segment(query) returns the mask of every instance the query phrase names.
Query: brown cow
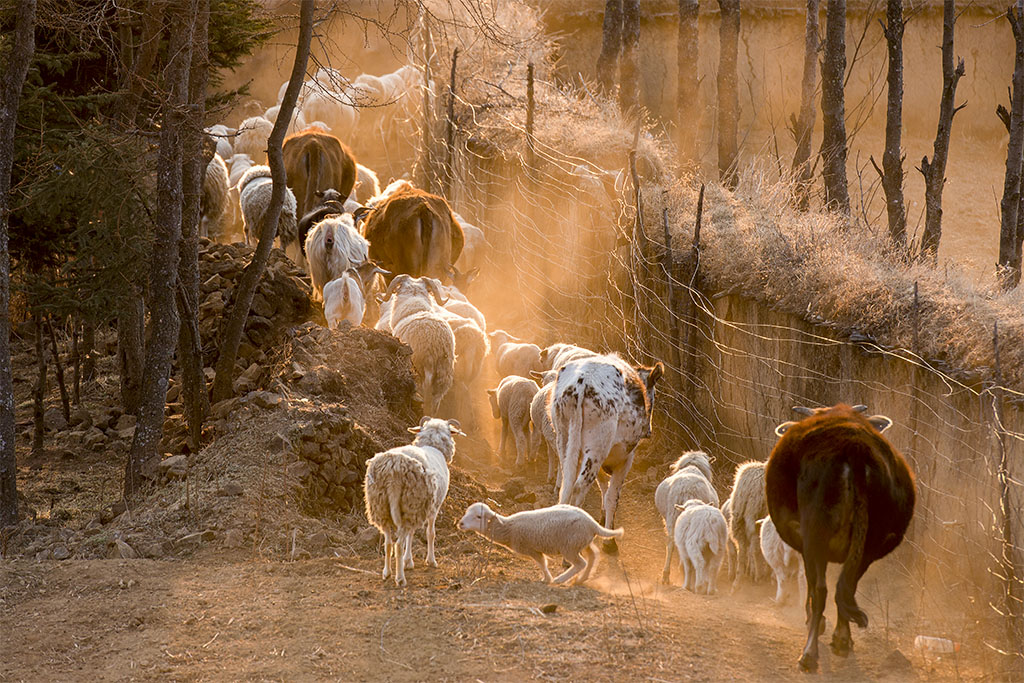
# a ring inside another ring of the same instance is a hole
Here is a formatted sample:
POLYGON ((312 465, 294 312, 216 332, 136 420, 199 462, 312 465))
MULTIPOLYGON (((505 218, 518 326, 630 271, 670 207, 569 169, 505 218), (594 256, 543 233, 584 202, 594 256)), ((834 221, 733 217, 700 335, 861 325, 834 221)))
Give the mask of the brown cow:
POLYGON ((432 277, 451 283, 453 276, 453 265, 463 250, 465 237, 445 198, 409 186, 400 188, 375 207, 362 225, 363 234, 370 242, 369 257, 394 274, 406 273, 414 277, 432 277))
POLYGON ((356 177, 356 162, 350 150, 337 138, 314 126, 293 135, 284 140, 283 151, 288 186, 292 189, 297 201, 296 216, 303 216, 317 204, 315 193, 329 189, 338 190, 342 204, 354 188, 356 177))
POLYGON ((866 628, 868 617, 858 606, 855 597, 858 581, 871 563, 893 551, 902 540, 913 513, 916 482, 905 460, 880 433, 893 423, 885 416, 864 417, 865 406, 836 405, 830 408, 794 408, 806 417, 800 421, 782 423, 775 431, 780 437, 766 464, 765 483, 769 513, 782 539, 803 555, 807 581, 807 641, 799 662, 801 669, 814 672, 818 665, 818 635, 824 626, 823 613, 827 596, 826 571, 829 562, 844 564, 836 585, 837 622, 831 645, 834 654, 846 657, 852 648, 849 621, 866 628))

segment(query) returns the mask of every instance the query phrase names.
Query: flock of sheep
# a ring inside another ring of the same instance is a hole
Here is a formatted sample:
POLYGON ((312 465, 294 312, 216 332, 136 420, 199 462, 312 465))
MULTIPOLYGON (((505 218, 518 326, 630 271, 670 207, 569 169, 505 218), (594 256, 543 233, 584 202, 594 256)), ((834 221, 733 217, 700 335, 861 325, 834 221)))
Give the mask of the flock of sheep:
MULTIPOLYGON (((411 444, 377 454, 367 462, 364 486, 367 519, 385 536, 384 577, 406 584, 405 570, 414 566, 410 542, 416 529, 426 528, 426 563, 435 566, 435 522, 448 491, 456 435, 464 434, 459 420, 438 417, 475 398, 489 357, 502 380, 487 392, 493 417, 501 422, 500 456, 520 467, 547 450, 547 481, 557 492, 558 504, 503 516, 481 502, 472 504, 458 524, 537 562, 547 583, 582 582, 592 574, 598 555, 593 543, 599 536, 610 553, 624 532, 613 525, 619 498, 639 442, 651 436, 656 387, 664 366, 634 365, 619 357, 560 342, 543 348, 500 330, 488 331, 485 317, 466 295, 467 288, 488 258, 486 234, 454 212, 446 200, 399 178, 382 190, 376 173, 358 163, 341 139, 355 135, 361 104, 396 106, 399 117, 426 85, 416 68, 404 67, 382 77, 363 75, 349 83, 325 69, 304 84, 283 150, 289 186, 277 236, 285 253, 310 274, 314 299, 322 301, 328 326, 371 324, 407 343, 424 414, 411 444), (595 481, 601 490, 602 525, 580 507, 595 481), (546 558, 560 555, 571 567, 552 579, 546 558)), ((686 590, 715 594, 718 574, 727 560, 731 576, 760 580, 774 573, 777 603, 785 600, 787 583, 795 576, 805 592, 804 566, 813 578, 808 605, 811 629, 801 665, 810 671, 817 666, 817 635, 825 600, 824 570, 828 562, 845 562, 836 595, 839 611, 833 649, 842 654, 850 650, 849 621, 866 626, 867 618, 853 600, 857 582, 869 563, 891 551, 902 540, 914 506, 913 474, 881 434, 892 422, 883 416, 863 417, 866 406, 799 409, 806 421, 784 423, 775 430, 780 439, 767 462, 750 462, 737 467, 730 497, 721 505, 712 481, 712 459, 701 450, 683 453, 657 488, 654 503, 665 524, 667 539, 662 581, 669 583, 672 558, 677 554, 686 590), (816 434, 832 434, 825 445, 816 434)), ((202 230, 213 239, 253 241, 269 205, 273 182, 263 158, 278 106, 232 129, 216 125, 208 131, 219 139, 203 185, 202 230)), ((594 193, 620 194, 622 177, 580 166, 572 174, 594 193)))

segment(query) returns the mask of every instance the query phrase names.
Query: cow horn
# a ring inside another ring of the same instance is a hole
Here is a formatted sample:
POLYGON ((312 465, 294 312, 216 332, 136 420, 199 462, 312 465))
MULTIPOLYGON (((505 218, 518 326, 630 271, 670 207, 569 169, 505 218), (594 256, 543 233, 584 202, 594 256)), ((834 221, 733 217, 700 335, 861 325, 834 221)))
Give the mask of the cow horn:
POLYGON ((439 305, 443 306, 449 301, 448 297, 443 295, 440 288, 441 284, 436 278, 424 278, 425 283, 435 300, 439 305))
POLYGON ((863 404, 858 404, 853 406, 852 405, 852 410, 859 413, 863 413, 867 411, 868 408, 869 407, 863 404))
POLYGON ((796 413, 802 415, 807 416, 812 416, 815 412, 813 409, 802 406, 793 406, 792 410, 796 413))
POLYGON ((422 427, 431 419, 430 416, 423 416, 420 421, 419 426, 422 427))

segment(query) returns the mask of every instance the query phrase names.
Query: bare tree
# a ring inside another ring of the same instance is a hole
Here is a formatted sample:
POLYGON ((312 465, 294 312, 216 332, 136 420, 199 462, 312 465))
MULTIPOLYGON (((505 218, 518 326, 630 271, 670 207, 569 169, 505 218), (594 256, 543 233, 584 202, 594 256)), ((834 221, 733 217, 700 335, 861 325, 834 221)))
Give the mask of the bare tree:
POLYGON ((124 495, 127 500, 137 498, 142 489, 142 472, 144 463, 157 454, 162 434, 168 381, 180 323, 176 305, 177 275, 182 225, 183 191, 182 181, 183 157, 183 130, 187 116, 191 54, 197 0, 177 0, 167 8, 168 35, 167 62, 163 71, 163 83, 167 91, 163 102, 157 165, 157 199, 154 240, 149 268, 149 319, 137 423, 125 471, 124 495))
POLYGON ((895 246, 902 248, 906 246, 906 212, 903 190, 904 172, 901 139, 902 133, 903 77, 903 40, 905 25, 902 0, 887 0, 886 22, 882 26, 887 44, 888 59, 885 145, 881 169, 871 156, 871 163, 879 174, 886 201, 889 235, 895 246))
POLYGON ((957 84, 965 70, 963 58, 959 59, 954 68, 954 30, 956 18, 955 0, 944 0, 942 55, 943 89, 940 101, 939 121, 931 160, 924 156, 919 169, 925 180, 925 200, 926 208, 925 227, 921 238, 920 255, 935 263, 941 236, 942 206, 942 194, 945 181, 945 172, 948 156, 953 118, 964 105, 956 106, 954 102, 957 84))
POLYGON ((15 131, 22 90, 35 47, 36 0, 23 0, 18 3, 10 51, 6 58, 6 70, 0 78, 0 175, 0 527, 16 524, 18 520, 15 447, 16 431, 14 393, 10 349, 10 265, 9 242, 10 186, 14 155, 15 131))
POLYGON ((244 270, 234 291, 232 308, 220 335, 222 340, 212 392, 212 402, 218 402, 232 396, 235 365, 239 346, 256 288, 266 267, 277 231, 280 213, 284 203, 286 184, 282 147, 288 124, 293 114, 308 62, 314 21, 314 0, 301 0, 299 32, 293 68, 277 120, 268 141, 268 161, 272 176, 272 195, 270 204, 261 221, 259 238, 253 258, 244 270))
POLYGON ((1024 0, 1018 0, 1016 8, 1012 6, 1007 9, 1006 16, 1012 30, 1015 42, 1015 65, 1012 79, 1011 106, 1008 111, 1000 105, 997 111, 1009 132, 1003 196, 1000 205, 1001 220, 998 268, 1000 283, 1007 289, 1014 287, 1019 283, 1021 275, 1021 251, 1022 237, 1019 226, 1022 168, 1024 161, 1024 0))
POLYGON ((828 0, 826 12, 826 32, 822 70, 822 99, 823 137, 821 149, 826 208, 849 215, 850 203, 846 165, 847 159, 847 140, 845 122, 844 80, 846 65, 846 0, 828 0))
POLYGON ((718 156, 719 180, 728 187, 734 187, 736 183, 738 116, 739 112, 737 63, 738 59, 738 42, 740 30, 740 0, 719 0, 720 14, 720 51, 718 77, 718 156))
POLYGON ((604 14, 602 30, 602 45, 596 67, 598 82, 602 89, 607 93, 611 93, 617 80, 618 62, 622 43, 623 21, 623 13, 622 0, 607 0, 604 14))
POLYGON ((796 204, 802 211, 809 207, 809 189, 813 176, 813 166, 811 162, 812 137, 815 121, 815 96, 817 89, 817 70, 819 43, 819 0, 807 0, 806 7, 804 64, 801 86, 801 103, 798 118, 793 116, 792 123, 796 145, 792 164, 792 168, 796 185, 796 204))
POLYGON ((182 234, 178 272, 179 285, 176 294, 178 314, 181 321, 178 338, 178 359, 181 370, 183 405, 189 431, 190 447, 194 453, 199 450, 202 425, 209 408, 209 403, 203 371, 203 359, 198 324, 199 287, 198 246, 202 185, 207 165, 214 155, 214 146, 204 143, 203 127, 209 64, 208 36, 209 30, 209 0, 199 0, 189 79, 189 111, 184 123, 183 136, 184 145, 182 234))
POLYGON ((620 110, 625 114, 639 114, 639 50, 640 28, 640 0, 623 0, 622 45, 622 51, 619 69, 619 96, 620 110))
POLYGON ((694 160, 697 155, 696 142, 699 123, 698 34, 699 4, 698 0, 679 0, 679 17, 677 45, 678 80, 677 93, 677 120, 678 146, 681 158, 685 160, 694 160))

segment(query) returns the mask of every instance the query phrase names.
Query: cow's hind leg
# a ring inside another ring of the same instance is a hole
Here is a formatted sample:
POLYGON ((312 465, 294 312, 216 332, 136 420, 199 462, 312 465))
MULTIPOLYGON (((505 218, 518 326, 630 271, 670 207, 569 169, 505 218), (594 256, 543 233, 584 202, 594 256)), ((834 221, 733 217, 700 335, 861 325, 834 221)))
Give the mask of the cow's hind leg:
POLYGON ((805 543, 804 552, 804 559, 806 574, 808 582, 808 629, 807 642, 798 663, 803 671, 812 672, 816 671, 818 667, 818 639, 823 623, 823 616, 827 594, 826 576, 827 560, 822 548, 818 548, 811 544, 805 543))
POLYGON ((853 647, 849 623, 854 622, 862 629, 868 625, 867 615, 858 607, 855 596, 858 583, 871 561, 863 556, 868 524, 866 500, 856 499, 854 506, 850 551, 836 584, 835 600, 837 608, 837 622, 831 643, 832 651, 839 656, 848 656, 853 647))

